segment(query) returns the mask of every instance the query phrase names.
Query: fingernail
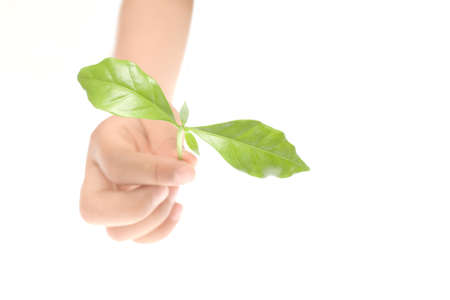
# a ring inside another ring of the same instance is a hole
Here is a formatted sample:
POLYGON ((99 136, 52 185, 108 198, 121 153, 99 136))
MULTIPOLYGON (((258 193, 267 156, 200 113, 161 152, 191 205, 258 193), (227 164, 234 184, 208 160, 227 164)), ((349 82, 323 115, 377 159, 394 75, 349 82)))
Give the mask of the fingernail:
POLYGON ((172 214, 172 220, 176 221, 180 219, 182 211, 183 210, 181 205, 175 205, 173 209, 174 210, 172 214))
POLYGON ((190 182, 194 179, 195 175, 195 172, 193 168, 189 166, 183 166, 181 167, 175 171, 175 181, 179 183, 177 184, 182 184, 190 182))

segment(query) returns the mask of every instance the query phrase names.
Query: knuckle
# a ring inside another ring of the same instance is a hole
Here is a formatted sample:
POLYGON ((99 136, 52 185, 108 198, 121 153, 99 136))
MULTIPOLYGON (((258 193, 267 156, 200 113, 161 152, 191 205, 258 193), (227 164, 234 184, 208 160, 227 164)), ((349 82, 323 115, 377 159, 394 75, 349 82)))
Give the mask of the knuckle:
POLYGON ((110 149, 109 145, 107 141, 110 135, 108 127, 109 118, 97 126, 97 128, 91 133, 90 142, 90 150, 93 157, 99 164, 100 167, 104 174, 112 181, 120 181, 123 176, 121 170, 117 166, 116 162, 118 159, 118 154, 110 149))
POLYGON ((101 140, 102 136, 104 136, 105 130, 108 127, 109 119, 105 119, 107 120, 102 121, 92 132, 90 136, 90 140, 91 142, 95 142, 101 140))
POLYGON ((90 140, 90 144, 94 144, 97 139, 98 139, 99 131, 99 127, 98 127, 91 132, 89 140, 90 140))
POLYGON ((174 173, 172 169, 167 166, 165 161, 157 160, 153 160, 151 165, 152 173, 155 183, 155 184, 160 185, 165 185, 174 181, 175 179, 175 171, 174 173))
POLYGON ((99 132, 97 131, 99 131, 98 127, 92 131, 90 135, 90 139, 89 139, 91 143, 91 144, 95 142, 98 138, 99 132))
POLYGON ((162 183, 161 182, 161 167, 159 163, 153 163, 150 169, 152 174, 152 176, 154 179, 156 184, 162 183))

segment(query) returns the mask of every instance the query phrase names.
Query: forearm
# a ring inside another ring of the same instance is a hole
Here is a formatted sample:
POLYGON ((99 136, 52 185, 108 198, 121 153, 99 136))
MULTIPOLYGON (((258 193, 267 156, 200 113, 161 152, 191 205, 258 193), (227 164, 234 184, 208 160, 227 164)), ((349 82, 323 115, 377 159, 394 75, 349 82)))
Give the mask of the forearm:
POLYGON ((184 54, 192 14, 193 0, 124 0, 121 8, 115 53, 115 57, 132 61, 136 63, 148 74, 157 80, 166 95, 167 99, 171 102, 174 91, 176 82, 184 54))

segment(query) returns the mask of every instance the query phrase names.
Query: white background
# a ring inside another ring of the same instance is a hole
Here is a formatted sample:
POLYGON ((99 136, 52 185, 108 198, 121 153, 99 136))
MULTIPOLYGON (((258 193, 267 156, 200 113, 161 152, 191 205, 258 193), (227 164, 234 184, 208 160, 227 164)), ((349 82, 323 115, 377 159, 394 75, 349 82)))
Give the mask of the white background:
POLYGON ((171 236, 157 245, 120 244, 109 239, 103 228, 84 224, 78 213, 78 198, 89 134, 107 114, 93 109, 75 78, 81 66, 95 63, 112 54, 119 1, 23 1, 0 1, 0 177, 0 299, 416 299, 450 299, 450 141, 449 137, 450 65, 450 11, 447 1, 403 1, 397 0, 355 1, 197 1, 187 51, 175 98, 177 108, 186 100, 190 106, 192 126, 243 118, 255 118, 283 131, 312 170, 284 180, 252 178, 229 167, 212 148, 202 142, 196 181, 180 190, 179 199, 185 207, 181 221, 171 236))

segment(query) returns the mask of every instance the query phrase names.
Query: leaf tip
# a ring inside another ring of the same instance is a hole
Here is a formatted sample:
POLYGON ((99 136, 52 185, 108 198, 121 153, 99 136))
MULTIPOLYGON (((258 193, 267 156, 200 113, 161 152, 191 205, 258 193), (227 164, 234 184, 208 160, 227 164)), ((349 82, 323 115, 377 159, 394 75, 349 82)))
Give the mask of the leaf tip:
POLYGON ((180 119, 183 127, 185 125, 188 119, 189 115, 189 110, 186 102, 185 101, 180 110, 180 119))

